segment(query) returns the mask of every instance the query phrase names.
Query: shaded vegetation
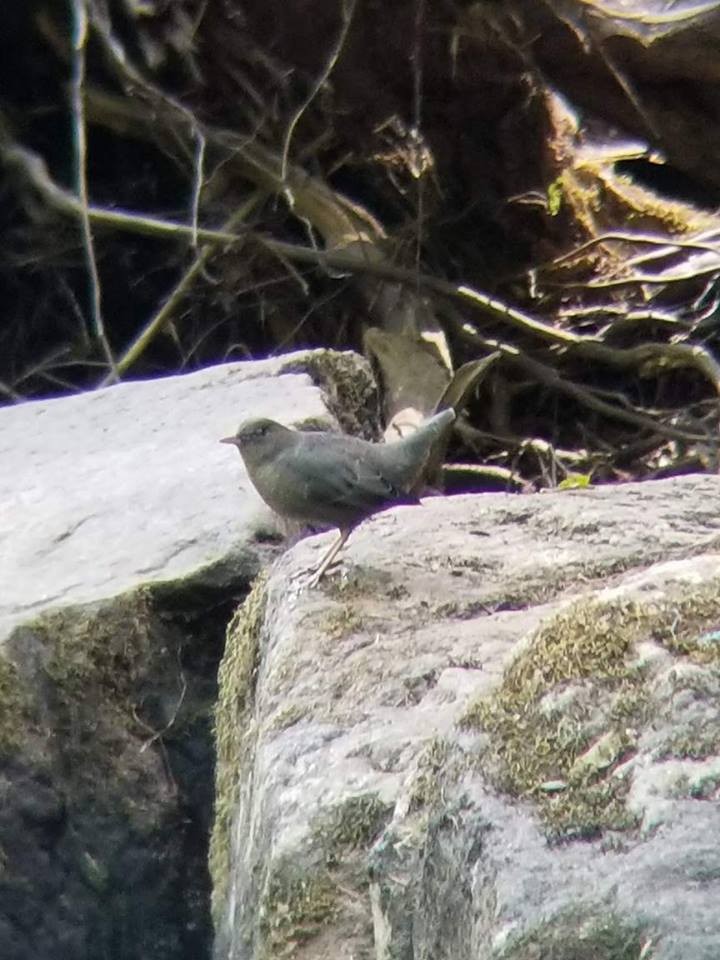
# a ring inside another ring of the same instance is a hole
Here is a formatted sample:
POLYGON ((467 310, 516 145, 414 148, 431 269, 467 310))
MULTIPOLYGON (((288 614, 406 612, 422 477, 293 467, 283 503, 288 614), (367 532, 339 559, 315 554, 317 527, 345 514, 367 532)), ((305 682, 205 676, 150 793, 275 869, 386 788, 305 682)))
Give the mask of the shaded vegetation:
POLYGON ((720 263, 717 145, 712 135, 713 86, 703 72, 705 45, 716 41, 713 24, 681 20, 653 32, 652 16, 620 29, 605 10, 596 11, 600 24, 515 0, 510 5, 400 2, 382 7, 351 0, 332 5, 181 0, 172 4, 37 2, 7 8, 0 46, 0 160, 3 168, 0 278, 6 321, 0 337, 0 392, 6 403, 92 388, 128 376, 149 377, 317 345, 366 350, 380 374, 387 420, 406 407, 429 413, 460 365, 499 350, 501 359, 468 404, 468 418, 456 438, 453 490, 577 485, 716 468, 720 367, 716 360, 720 263), (598 52, 618 31, 623 42, 610 61, 598 52), (611 127, 634 139, 634 148, 607 133, 611 127), (694 64, 679 83, 673 63, 694 64))

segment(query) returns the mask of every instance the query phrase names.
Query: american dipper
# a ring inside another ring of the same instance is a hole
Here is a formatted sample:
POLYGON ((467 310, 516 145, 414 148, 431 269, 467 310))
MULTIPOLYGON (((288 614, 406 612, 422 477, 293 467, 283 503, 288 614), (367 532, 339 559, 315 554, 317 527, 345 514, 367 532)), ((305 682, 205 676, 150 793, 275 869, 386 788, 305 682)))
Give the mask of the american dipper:
POLYGON ((262 499, 277 513, 291 519, 332 525, 339 529, 339 537, 320 563, 311 583, 317 584, 355 527, 365 518, 394 505, 419 503, 415 491, 434 444, 456 417, 453 409, 445 409, 427 420, 411 434, 401 440, 389 443, 372 443, 358 438, 330 433, 295 431, 269 419, 250 420, 240 426, 235 436, 224 438, 220 441, 237 446, 252 482, 262 499))

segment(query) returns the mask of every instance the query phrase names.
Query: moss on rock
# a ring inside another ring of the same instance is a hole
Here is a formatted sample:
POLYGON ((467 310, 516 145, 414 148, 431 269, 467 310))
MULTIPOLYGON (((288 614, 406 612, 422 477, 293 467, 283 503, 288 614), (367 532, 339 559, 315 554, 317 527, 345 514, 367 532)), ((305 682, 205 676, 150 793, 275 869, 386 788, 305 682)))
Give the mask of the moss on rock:
POLYGON ((299 945, 309 940, 336 916, 338 891, 326 871, 304 871, 282 862, 275 865, 260 906, 260 930, 263 942, 259 955, 270 960, 285 956, 291 956, 299 945))
POLYGON ((7 754, 15 750, 22 742, 24 728, 29 720, 30 698, 26 685, 14 664, 0 656, 0 754, 7 754))
MULTIPOLYGON (((507 671, 499 689, 471 705, 460 723, 481 729, 490 736, 483 758, 484 767, 499 788, 515 796, 533 797, 551 834, 589 836, 604 828, 625 829, 636 822, 624 806, 629 780, 612 774, 616 767, 634 748, 635 729, 648 721, 652 707, 644 668, 632 660, 637 641, 653 639, 674 654, 706 665, 720 658, 720 644, 708 641, 707 627, 720 619, 720 592, 715 582, 664 600, 642 603, 635 600, 602 601, 582 598, 542 625, 507 671), (616 745, 612 756, 600 761, 601 746, 616 745)), ((709 748, 705 737, 701 749, 709 748)))
POLYGON ((12 869, 3 877, 10 897, 21 897, 38 917, 37 942, 67 942, 71 953, 84 931, 93 930, 101 953, 112 937, 119 937, 132 954, 141 941, 151 953, 161 943, 178 944, 191 925, 199 939, 208 937, 206 873, 198 868, 206 857, 204 838, 194 817, 208 800, 190 779, 185 757, 191 752, 197 769, 201 762, 209 765, 208 700, 213 691, 210 675, 201 690, 190 653, 186 663, 182 654, 192 646, 186 633, 173 620, 173 607, 159 603, 153 589, 138 588, 111 599, 48 610, 16 628, 6 642, 7 661, 0 658, 0 738, 4 747, 16 742, 19 747, 8 768, 3 814, 6 837, 24 835, 22 847, 13 850, 12 869), (43 887, 37 891, 37 863, 43 863, 43 887))
MULTIPOLYGON (((119 598, 83 606, 71 606, 43 614, 18 630, 11 640, 12 654, 27 684, 35 688, 36 710, 44 715, 43 726, 51 716, 54 744, 75 774, 69 778, 81 807, 84 797, 93 796, 100 810, 104 797, 123 793, 121 784, 135 782, 145 761, 137 757, 137 745, 150 740, 157 731, 146 711, 145 697, 177 701, 179 695, 172 683, 170 666, 177 667, 175 644, 180 638, 171 639, 154 608, 150 592, 140 588, 119 598)), ((128 789, 124 796, 128 815, 137 817, 142 830, 147 826, 147 812, 135 789, 128 789)), ((25 727, 26 753, 31 749, 32 729, 25 727)), ((176 715, 173 731, 183 722, 176 715)), ((36 739, 41 743, 43 735, 38 729, 36 739)))
POLYGON ((255 732, 251 722, 256 675, 260 633, 265 614, 267 575, 262 575, 257 578, 251 591, 228 625, 225 652, 218 673, 219 690, 215 718, 216 762, 216 783, 214 823, 210 842, 209 865, 213 885, 212 906, 215 923, 219 921, 219 911, 224 907, 229 880, 231 852, 230 845, 230 833, 232 820, 236 807, 242 764, 252 747, 255 732))
POLYGON ((282 373, 298 372, 305 373, 321 388, 327 405, 333 415, 341 425, 345 433, 377 439, 376 425, 379 420, 379 403, 377 387, 368 364, 356 353, 334 350, 321 349, 307 352, 300 357, 287 360, 282 367, 282 373))
POLYGON ((532 930, 515 939, 495 955, 495 960, 640 960, 651 941, 643 927, 611 911, 605 913, 576 909, 566 910, 542 923, 532 930))
POLYGON ((392 812, 392 805, 383 802, 377 793, 372 792, 352 796, 330 808, 325 810, 317 819, 313 827, 314 842, 325 854, 327 864, 332 865, 343 855, 351 851, 365 849, 372 843, 382 830, 392 812))
POLYGON ((47 648, 42 668, 66 702, 85 699, 89 684, 101 686, 115 697, 123 700, 145 672, 153 651, 153 623, 155 616, 151 609, 149 594, 141 588, 124 597, 121 602, 105 604, 100 607, 72 608, 43 616, 33 623, 33 630, 47 648))
POLYGON ((321 634, 333 640, 341 640, 364 629, 363 619, 351 604, 339 604, 329 608, 318 617, 317 628, 321 634))
POLYGON ((438 806, 442 800, 444 787, 447 786, 447 762, 452 753, 446 740, 438 736, 429 741, 418 756, 416 764, 416 770, 409 788, 409 801, 408 808, 410 813, 438 806))

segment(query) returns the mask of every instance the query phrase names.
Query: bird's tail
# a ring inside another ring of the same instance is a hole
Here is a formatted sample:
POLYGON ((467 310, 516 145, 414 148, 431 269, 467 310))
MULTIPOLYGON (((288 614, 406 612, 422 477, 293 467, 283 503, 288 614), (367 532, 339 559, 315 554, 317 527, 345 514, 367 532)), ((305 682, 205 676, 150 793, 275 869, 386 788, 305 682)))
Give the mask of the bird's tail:
POLYGON ((412 433, 400 440, 386 445, 387 454, 385 458, 387 475, 398 488, 413 493, 423 486, 429 468, 434 473, 431 463, 434 451, 439 446, 441 439, 446 438, 450 425, 455 421, 456 415, 453 409, 448 408, 437 413, 422 424, 412 433))

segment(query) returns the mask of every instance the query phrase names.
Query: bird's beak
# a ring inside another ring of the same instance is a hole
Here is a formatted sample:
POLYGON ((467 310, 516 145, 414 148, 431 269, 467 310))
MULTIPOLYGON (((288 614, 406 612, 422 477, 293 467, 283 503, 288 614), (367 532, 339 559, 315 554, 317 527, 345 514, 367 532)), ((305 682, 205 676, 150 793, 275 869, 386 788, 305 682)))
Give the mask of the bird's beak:
POLYGON ((223 438, 218 442, 224 443, 231 444, 239 446, 239 440, 234 436, 227 437, 223 438))

